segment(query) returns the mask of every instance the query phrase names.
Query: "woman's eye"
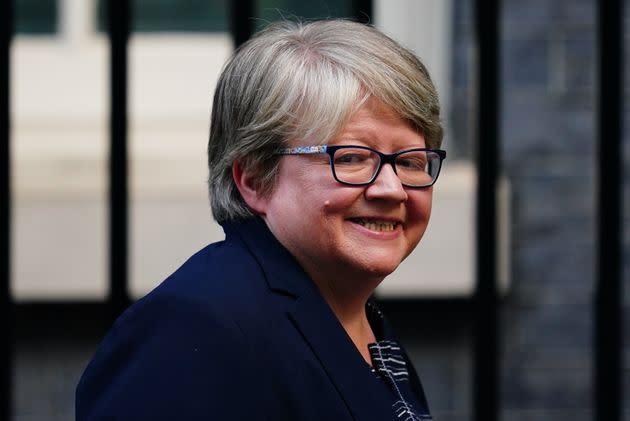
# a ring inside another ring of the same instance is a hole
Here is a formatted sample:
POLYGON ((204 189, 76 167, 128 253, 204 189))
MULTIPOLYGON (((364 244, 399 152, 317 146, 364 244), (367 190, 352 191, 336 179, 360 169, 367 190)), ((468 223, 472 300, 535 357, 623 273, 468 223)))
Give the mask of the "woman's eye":
POLYGON ((401 158, 396 161, 396 167, 412 170, 424 170, 426 166, 426 160, 418 158, 401 158))
POLYGON ((338 164, 356 164, 360 163, 365 162, 366 158, 365 154, 360 154, 346 153, 335 157, 335 163, 338 164))

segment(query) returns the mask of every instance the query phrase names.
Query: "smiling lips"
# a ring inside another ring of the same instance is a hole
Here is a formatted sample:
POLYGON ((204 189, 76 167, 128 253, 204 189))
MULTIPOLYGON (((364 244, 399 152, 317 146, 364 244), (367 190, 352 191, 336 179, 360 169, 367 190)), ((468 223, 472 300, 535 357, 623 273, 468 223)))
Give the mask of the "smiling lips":
POLYGON ((394 231, 399 223, 394 221, 380 220, 376 219, 358 218, 353 218, 352 221, 372 231, 383 232, 389 232, 394 231))

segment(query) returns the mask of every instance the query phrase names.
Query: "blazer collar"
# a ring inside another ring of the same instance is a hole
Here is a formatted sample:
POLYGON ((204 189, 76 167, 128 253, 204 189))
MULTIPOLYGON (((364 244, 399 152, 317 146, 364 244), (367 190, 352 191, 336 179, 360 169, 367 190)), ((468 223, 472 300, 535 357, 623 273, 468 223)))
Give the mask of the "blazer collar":
POLYGON ((383 394, 387 392, 386 386, 375 377, 317 288, 290 253, 282 246, 269 230, 262 219, 256 218, 245 222, 225 224, 224 228, 228 239, 233 235, 240 237, 258 262, 264 273, 269 286, 273 291, 291 294, 296 298, 295 305, 289 310, 289 317, 308 343, 355 419, 360 420, 382 420, 393 419, 393 409, 387 404, 388 400, 383 398, 383 394))
POLYGON ((233 223, 224 223, 223 227, 226 234, 226 241, 229 241, 235 237, 239 238, 249 250, 263 271, 267 282, 270 289, 277 292, 286 293, 295 297, 310 293, 316 292, 317 288, 310 279, 296 260, 271 232, 264 221, 259 216, 249 219, 233 223))

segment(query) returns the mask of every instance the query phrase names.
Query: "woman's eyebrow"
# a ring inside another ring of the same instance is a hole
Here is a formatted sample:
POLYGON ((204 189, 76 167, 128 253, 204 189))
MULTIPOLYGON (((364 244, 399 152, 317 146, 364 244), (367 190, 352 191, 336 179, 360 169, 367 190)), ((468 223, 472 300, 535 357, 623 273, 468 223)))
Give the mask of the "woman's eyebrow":
POLYGON ((333 144, 338 144, 342 143, 344 144, 365 143, 369 143, 357 136, 353 136, 351 137, 341 137, 333 139, 330 143, 333 144))

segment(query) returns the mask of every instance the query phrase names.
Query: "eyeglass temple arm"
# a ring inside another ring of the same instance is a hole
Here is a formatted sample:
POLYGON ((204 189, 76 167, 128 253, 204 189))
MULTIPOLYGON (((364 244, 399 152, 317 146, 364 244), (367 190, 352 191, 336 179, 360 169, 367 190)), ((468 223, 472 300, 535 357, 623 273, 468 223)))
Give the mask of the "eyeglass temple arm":
POLYGON ((288 148, 282 148, 277 150, 276 153, 282 155, 310 154, 326 153, 327 149, 327 145, 321 145, 319 146, 308 146, 288 148))

